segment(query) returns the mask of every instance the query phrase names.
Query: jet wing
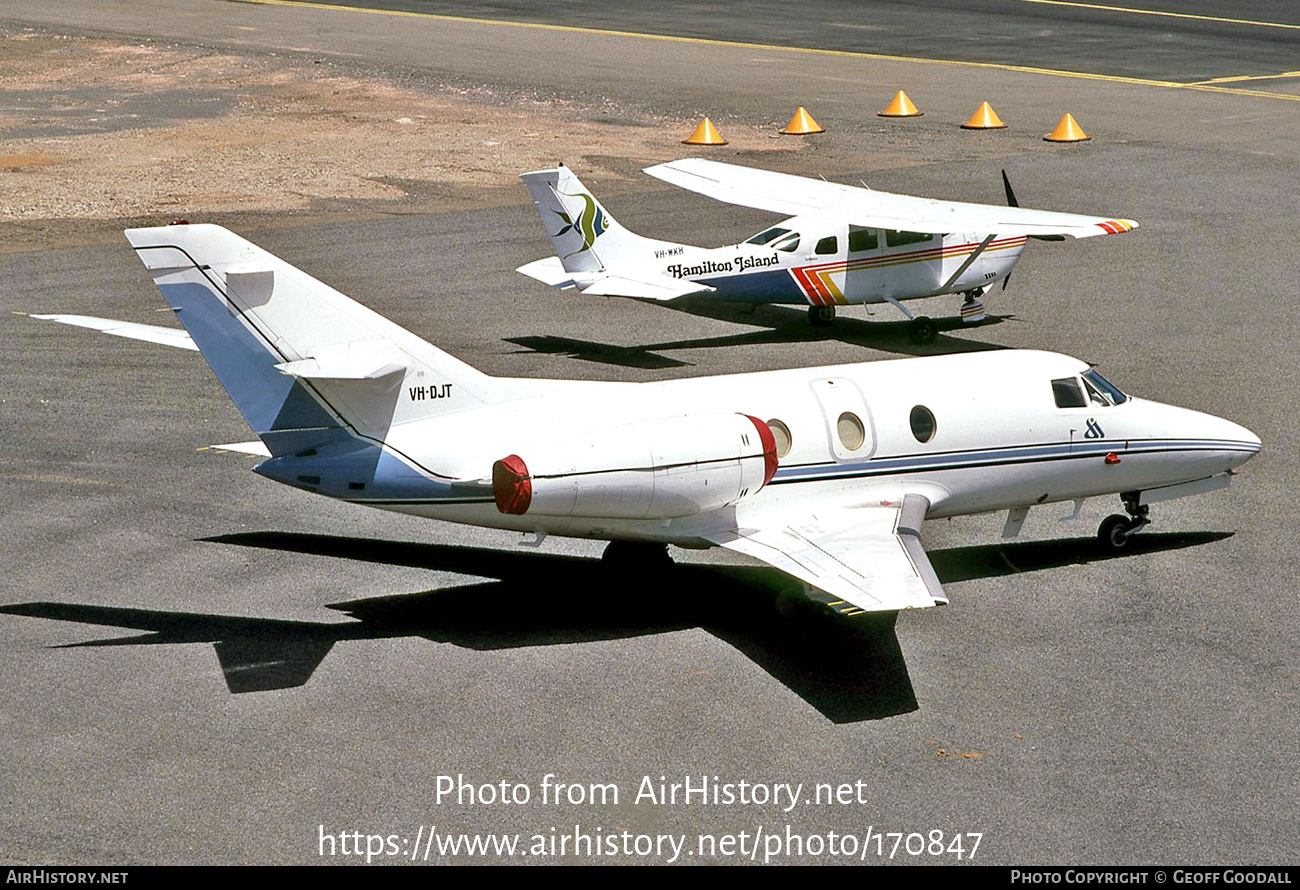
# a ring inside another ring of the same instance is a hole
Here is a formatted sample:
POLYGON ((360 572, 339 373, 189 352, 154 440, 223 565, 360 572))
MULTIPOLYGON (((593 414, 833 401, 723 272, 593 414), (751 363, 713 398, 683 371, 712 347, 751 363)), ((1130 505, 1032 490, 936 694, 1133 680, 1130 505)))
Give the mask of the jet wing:
POLYGON ((922 608, 949 602, 920 542, 919 530, 930 502, 920 495, 907 495, 897 502, 862 507, 821 509, 796 518, 777 512, 773 525, 754 528, 736 528, 708 537, 716 544, 760 560, 807 583, 828 595, 823 600, 842 614, 922 608))
POLYGON ((603 271, 571 273, 564 270, 559 257, 550 257, 519 266, 516 271, 555 287, 563 289, 576 287, 586 295, 621 297, 658 301, 666 301, 689 295, 712 292, 715 288, 688 280, 650 273, 639 277, 611 274, 603 271))
POLYGON ((1016 236, 1051 237, 1069 236, 1079 238, 1126 232, 1137 227, 1136 221, 1006 206, 947 201, 896 194, 697 158, 689 158, 645 168, 644 172, 678 186, 724 202, 791 215, 831 213, 844 218, 853 226, 939 234, 956 232, 1016 236))
POLYGON ((185 330, 178 328, 127 322, 104 318, 76 315, 31 315, 35 319, 48 320, 70 325, 84 327, 114 335, 196 351, 199 349, 185 330))

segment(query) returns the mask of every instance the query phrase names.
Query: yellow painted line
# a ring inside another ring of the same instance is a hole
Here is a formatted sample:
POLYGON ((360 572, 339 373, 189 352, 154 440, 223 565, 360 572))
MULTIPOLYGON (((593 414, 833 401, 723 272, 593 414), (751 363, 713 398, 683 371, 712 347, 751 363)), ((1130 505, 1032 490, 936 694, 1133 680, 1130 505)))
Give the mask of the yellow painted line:
POLYGON ((1081 8, 1099 11, 1172 18, 1186 20, 1294 30, 1300 30, 1300 25, 1286 23, 1241 19, 1197 14, 1155 10, 1080 2, 1076 0, 1017 0, 1017 2, 1056 6, 1081 8))
POLYGON ((1224 83, 1258 80, 1287 79, 1286 78, 1300 77, 1300 71, 1293 71, 1289 72, 1282 72, 1274 74, 1254 75, 1248 75, 1214 78, 1205 81, 1197 82, 1190 85, 1208 85, 1224 83))
POLYGON ((1006 64, 912 57, 862 52, 776 45, 539 23, 519 22, 397 10, 388 10, 296 0, 240 0, 248 4, 293 7, 469 24, 550 31, 554 32, 641 39, 704 46, 713 46, 796 54, 972 68, 1146 86, 1285 100, 1300 102, 1300 95, 1217 86, 1210 83, 1187 83, 1006 64))

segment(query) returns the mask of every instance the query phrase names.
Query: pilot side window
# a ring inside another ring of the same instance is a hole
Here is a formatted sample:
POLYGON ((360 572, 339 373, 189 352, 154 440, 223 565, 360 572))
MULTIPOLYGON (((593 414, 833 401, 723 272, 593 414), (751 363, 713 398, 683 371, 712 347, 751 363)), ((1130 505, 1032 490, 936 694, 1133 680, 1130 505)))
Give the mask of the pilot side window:
POLYGON ((904 246, 905 245, 924 242, 932 240, 935 236, 930 233, 922 233, 897 230, 886 230, 886 244, 890 247, 904 246))
POLYGON ((838 240, 836 236, 829 236, 821 239, 817 242, 814 250, 817 255, 832 255, 838 252, 838 240))
POLYGON ((779 237, 789 233, 789 229, 778 227, 773 227, 757 234, 746 241, 745 243, 759 245, 765 245, 779 237))
POLYGON ((1051 380, 1056 406, 1060 408, 1077 408, 1086 407, 1087 403, 1077 378, 1072 377, 1051 380))
POLYGON ((1092 383, 1085 378, 1083 381, 1084 387, 1092 404, 1102 407, 1110 407, 1111 403, 1092 383))
POLYGON ((794 251, 799 245, 800 241, 800 237, 798 233, 792 233, 783 237, 771 245, 774 249, 787 252, 794 251))
POLYGON ((877 249, 879 244, 878 233, 873 229, 850 230, 848 238, 849 252, 858 252, 877 249))

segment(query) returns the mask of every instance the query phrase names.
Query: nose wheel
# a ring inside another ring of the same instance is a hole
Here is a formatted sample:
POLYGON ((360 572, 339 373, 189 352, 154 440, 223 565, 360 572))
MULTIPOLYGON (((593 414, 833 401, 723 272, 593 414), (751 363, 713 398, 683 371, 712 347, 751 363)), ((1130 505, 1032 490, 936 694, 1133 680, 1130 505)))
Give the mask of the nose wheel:
POLYGON ((984 289, 971 290, 964 294, 965 299, 960 309, 960 316, 963 324, 973 324, 981 322, 986 319, 984 303, 978 298, 983 295, 984 289))
POLYGON ((1148 516, 1149 506, 1138 503, 1139 493, 1129 492, 1121 495, 1128 515, 1115 514, 1107 517, 1101 524, 1098 531, 1098 539, 1105 548, 1114 551, 1120 551, 1126 548, 1131 537, 1151 522, 1148 516))

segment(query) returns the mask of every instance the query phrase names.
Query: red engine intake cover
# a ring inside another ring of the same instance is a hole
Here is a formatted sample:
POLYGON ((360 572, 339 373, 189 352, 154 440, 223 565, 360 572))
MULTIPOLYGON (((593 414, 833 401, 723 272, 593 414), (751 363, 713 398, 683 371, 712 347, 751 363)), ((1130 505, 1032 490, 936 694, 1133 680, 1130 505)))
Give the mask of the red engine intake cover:
POLYGON ((532 501, 532 482, 526 465, 522 458, 513 454, 494 463, 492 473, 492 483, 495 502, 498 509, 502 514, 521 515, 526 513, 532 501))
POLYGON ((776 473, 778 466, 775 438, 768 424, 753 416, 745 415, 755 426, 758 432, 763 450, 764 464, 764 487, 770 482, 776 473))

